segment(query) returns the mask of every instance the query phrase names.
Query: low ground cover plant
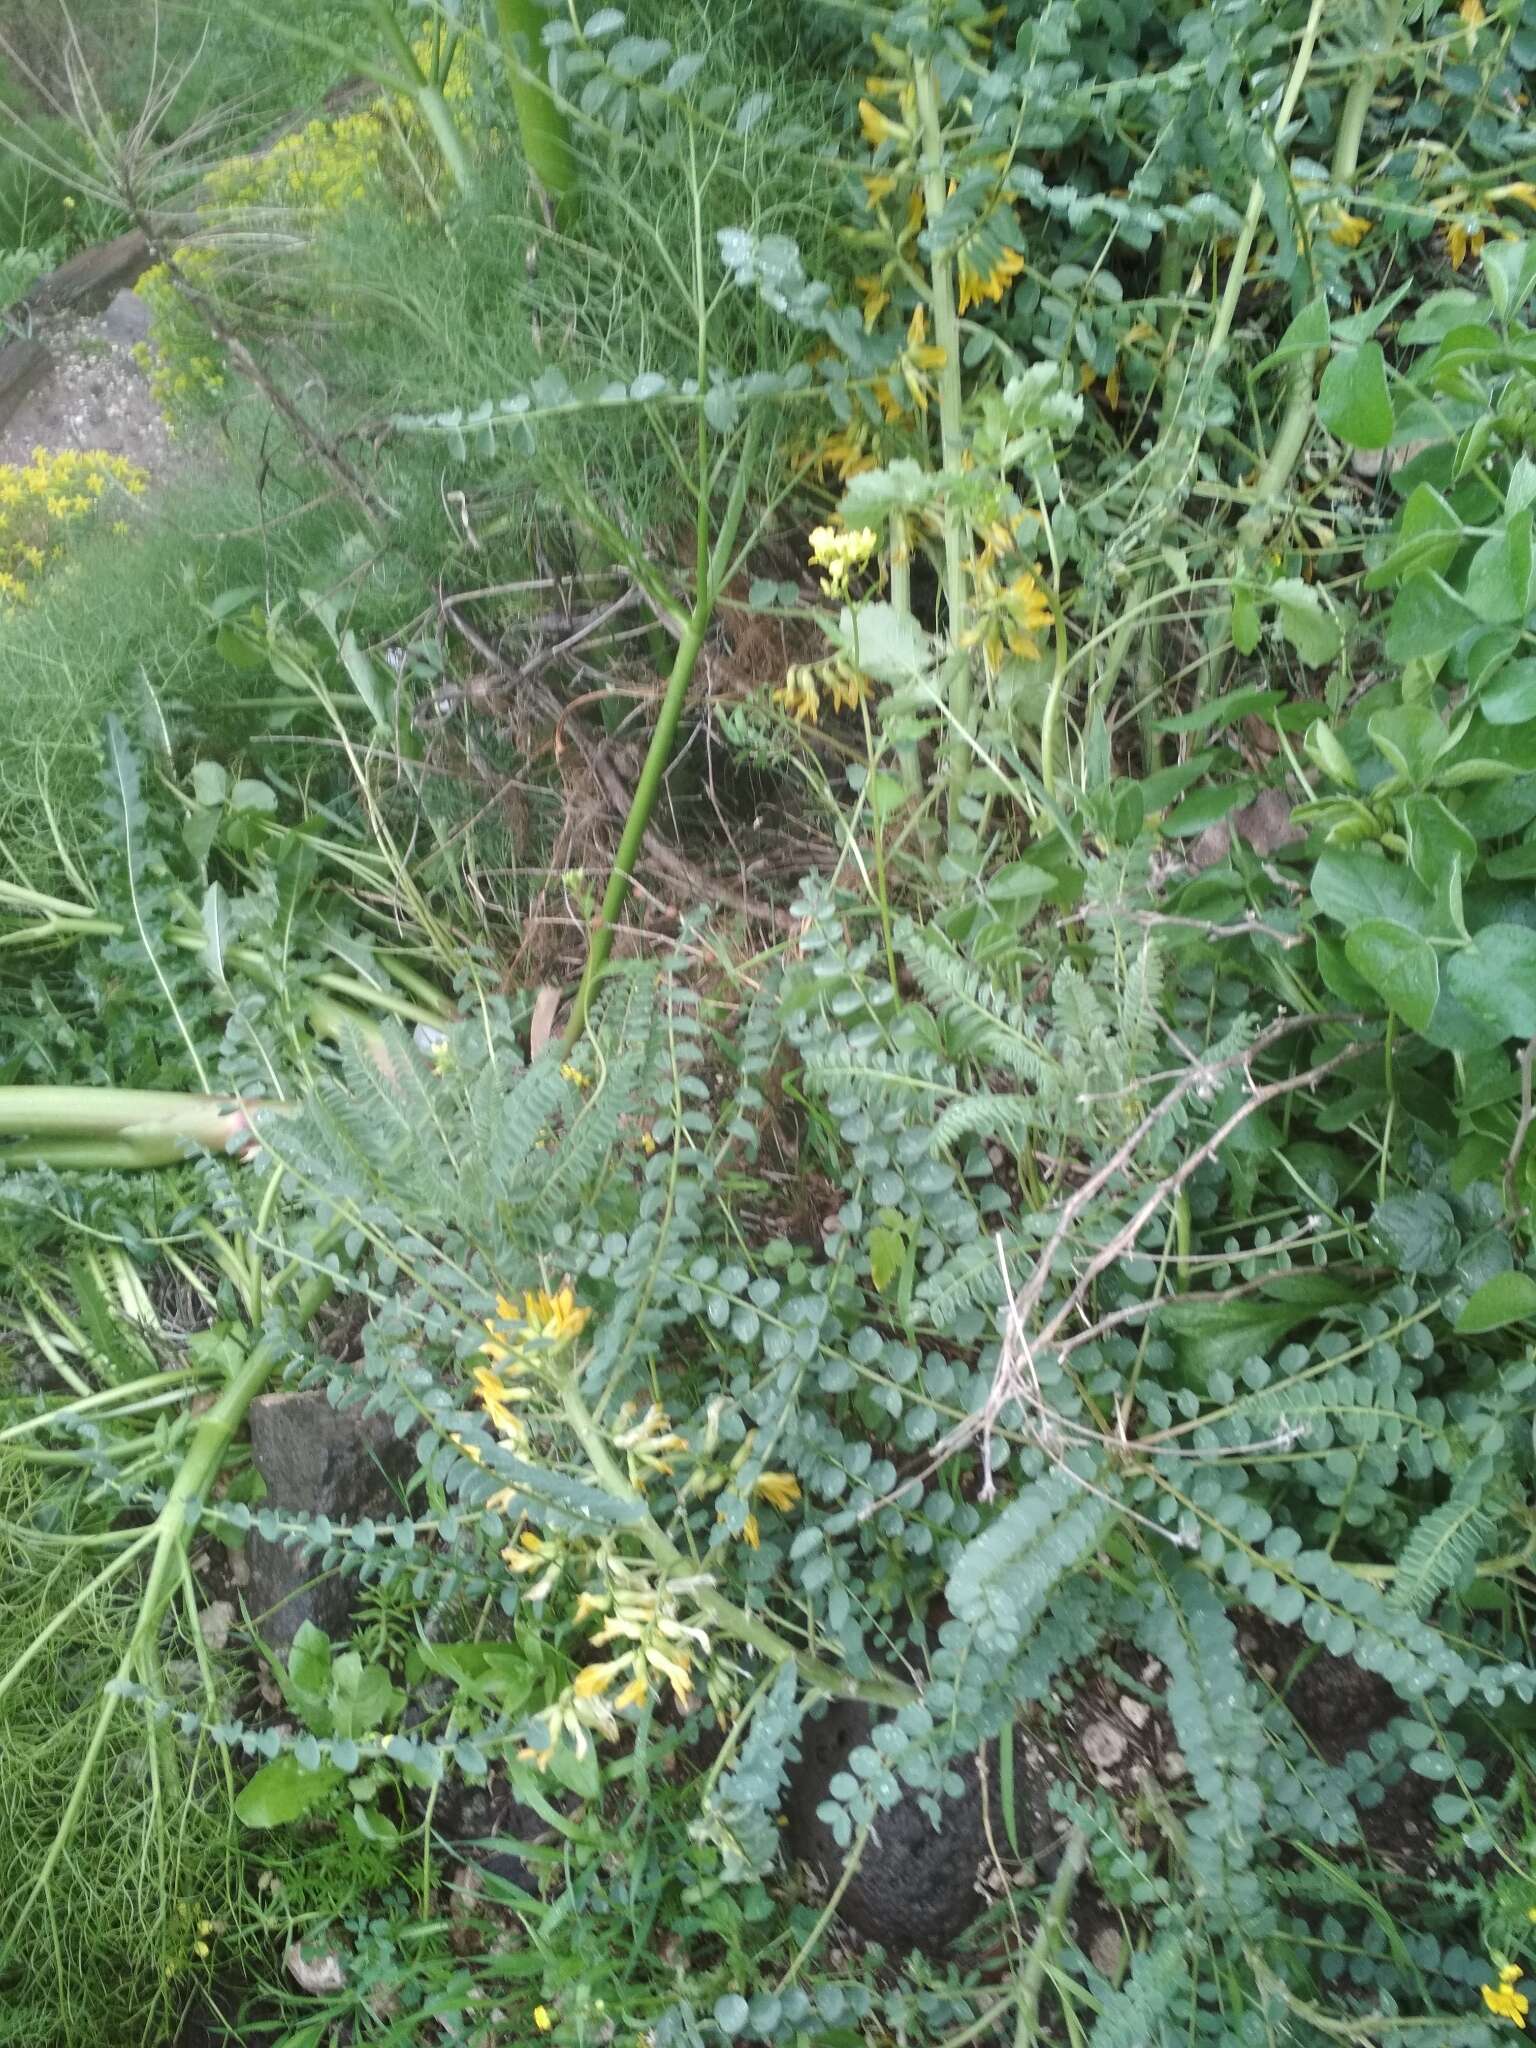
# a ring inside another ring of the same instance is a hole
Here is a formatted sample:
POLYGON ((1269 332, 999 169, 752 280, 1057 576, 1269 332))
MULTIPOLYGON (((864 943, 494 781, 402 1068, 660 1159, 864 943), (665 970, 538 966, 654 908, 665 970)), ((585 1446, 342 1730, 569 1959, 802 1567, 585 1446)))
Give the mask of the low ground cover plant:
MULTIPOLYGON (((74 747, 102 764, 89 810, 44 761, 0 879, 0 1227, 4 1232, 0 1650, 0 2039, 573 2043, 1493 2043, 1525 2028, 1536 1960, 1532 1598, 1535 666, 1532 657, 1530 27, 1518 7, 918 5, 737 18, 687 9, 358 5, 259 21, 301 80, 323 59, 359 88, 263 149, 188 151, 182 74, 148 88, 161 120, 94 141, 80 191, 123 207, 151 240, 152 372, 182 424, 257 477, 254 533, 188 529, 176 608, 131 690, 82 656, 70 577, 1 629, 30 688, 65 635, 74 747), (383 1483, 362 1512, 294 1504, 261 1468, 252 1410, 274 1392, 320 1399, 383 1483), (297 1626, 254 1594, 271 1556, 335 1604, 297 1626)), ((15 147, 49 165, 48 132, 24 111, 15 147)))

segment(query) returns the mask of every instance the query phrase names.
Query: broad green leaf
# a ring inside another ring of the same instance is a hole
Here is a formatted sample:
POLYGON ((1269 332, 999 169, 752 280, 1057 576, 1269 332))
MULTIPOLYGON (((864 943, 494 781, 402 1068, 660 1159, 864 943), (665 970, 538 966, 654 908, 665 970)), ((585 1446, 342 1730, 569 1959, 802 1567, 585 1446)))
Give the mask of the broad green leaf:
POLYGON ((230 794, 230 807, 237 811, 253 811, 268 814, 275 812, 278 806, 276 794, 266 782, 255 779, 241 779, 234 784, 230 794))
POLYGON ((1261 374, 1269 368, 1299 355, 1315 355, 1328 346, 1330 338, 1330 318, 1325 298, 1320 296, 1308 302, 1292 319, 1273 352, 1258 365, 1256 374, 1261 374))
POLYGON ((931 639, 915 619, 885 602, 870 602, 855 609, 844 607, 837 628, 828 633, 839 649, 864 674, 893 687, 908 685, 929 673, 933 659, 931 639))
POLYGON ((1483 278, 1500 319, 1506 322, 1520 309, 1536 285, 1536 242, 1521 240, 1490 242, 1482 256, 1483 278))
POLYGON ((1319 908, 1349 929, 1368 919, 1381 919, 1414 931, 1425 929, 1434 905, 1429 892, 1412 872, 1369 847, 1325 848, 1313 871, 1311 894, 1319 908))
POLYGON ((204 938, 203 959, 211 975, 221 987, 227 985, 226 959, 233 936, 232 913, 228 896, 219 882, 213 881, 205 892, 201 908, 201 919, 204 938))
POLYGON ((1462 544, 1463 522, 1441 493, 1426 481, 1417 485, 1405 505, 1386 558, 1364 578, 1364 587, 1372 591, 1398 583, 1413 574, 1425 571, 1442 572, 1449 568, 1462 544))
POLYGON ((1463 824, 1433 795, 1419 793, 1403 798, 1400 809, 1406 829, 1410 865, 1417 878, 1428 890, 1437 891, 1449 878, 1453 865, 1459 863, 1462 875, 1470 872, 1476 859, 1476 841, 1463 824))
POLYGON ((317 1770, 304 1770, 292 1754, 283 1754, 258 1770, 242 1789, 235 1802, 235 1815, 247 1826, 264 1830, 293 1822, 325 1801, 342 1781, 343 1773, 332 1765, 323 1765, 317 1770))
POLYGON ((1439 759, 1453 745, 1453 737, 1437 713, 1427 704, 1410 704, 1375 713, 1370 719, 1367 728, 1373 744, 1395 770, 1417 788, 1428 782, 1439 759))
POLYGON ((1477 622, 1473 615, 1439 574, 1420 571, 1404 583, 1393 604, 1386 636, 1386 651, 1392 662, 1402 665, 1411 660, 1432 660, 1443 654, 1477 622))
POLYGON ((1460 1249, 1461 1239, 1452 1210, 1442 1197, 1426 1191, 1390 1197, 1376 1206, 1371 1219, 1371 1235, 1402 1272, 1436 1275, 1449 1271, 1460 1249))
POLYGON ((1381 994, 1392 1010, 1414 1030, 1421 1030, 1430 1022, 1439 994, 1439 974, 1435 950, 1423 939, 1395 924, 1372 918, 1352 928, 1345 941, 1345 951, 1349 964, 1381 994))
POLYGON ((1329 431, 1350 447, 1374 450, 1388 446, 1395 420, 1381 345, 1373 341, 1333 357, 1325 369, 1318 392, 1317 414, 1329 431))
POLYGON ((1536 932, 1522 925, 1503 923, 1486 926, 1474 936, 1470 944, 1452 957, 1446 971, 1447 984, 1454 995, 1489 1028, 1503 1038, 1536 1036, 1536 932))
POLYGON ((1259 612, 1252 595, 1247 589, 1234 590, 1232 606, 1231 627, 1233 645, 1240 654, 1251 655, 1257 647, 1261 636, 1261 624, 1259 612))
POLYGON ((1511 663, 1484 686, 1477 699, 1478 708, 1491 724, 1515 725, 1536 717, 1536 659, 1526 658, 1511 663))
POLYGON ((1456 1322, 1457 1335, 1471 1335, 1485 1333, 1515 1322, 1529 1321, 1536 1317, 1536 1281, 1523 1271, 1509 1270, 1495 1275, 1476 1290, 1468 1300, 1456 1322))
POLYGON ((870 1257, 871 1277, 877 1292, 883 1295, 901 1270, 906 1250, 905 1239, 899 1231, 883 1226, 876 1226, 870 1234, 870 1257))
POLYGON ((1285 701, 1281 692, 1261 686, 1251 686, 1197 705, 1189 710, 1157 721, 1153 730, 1167 734, 1181 734, 1229 725, 1249 716, 1266 714, 1285 701))
POLYGON ((338 648, 339 656, 353 686, 378 729, 387 730, 390 724, 388 709, 389 690, 372 659, 357 641, 354 633, 350 629, 342 634, 338 648))
POLYGON ((1465 595, 1467 606, 1483 621, 1494 624, 1523 620, 1530 606, 1532 569, 1532 514, 1529 507, 1508 522, 1503 532, 1487 540, 1475 555, 1468 574, 1465 595))
POLYGON ((1337 619, 1326 609, 1317 591, 1299 578, 1279 579, 1271 588, 1270 594, 1277 608, 1282 632, 1304 662, 1313 667, 1333 661, 1339 651, 1343 637, 1337 619))
POLYGON ((286 1681, 283 1688, 286 1698, 307 1724, 321 1732, 329 1733, 329 1704, 332 1650, 328 1636, 311 1621, 305 1620, 295 1634, 289 1655, 286 1681))
POLYGON ((1410 346, 1421 347, 1437 343, 1452 329, 1465 323, 1476 314, 1482 302, 1476 294, 1464 287, 1456 286, 1430 296, 1421 303, 1400 331, 1399 339, 1410 346))
POLYGON ((198 804, 205 807, 217 807, 224 803, 230 786, 228 773, 220 763, 201 759, 192 767, 191 776, 194 796, 198 804))

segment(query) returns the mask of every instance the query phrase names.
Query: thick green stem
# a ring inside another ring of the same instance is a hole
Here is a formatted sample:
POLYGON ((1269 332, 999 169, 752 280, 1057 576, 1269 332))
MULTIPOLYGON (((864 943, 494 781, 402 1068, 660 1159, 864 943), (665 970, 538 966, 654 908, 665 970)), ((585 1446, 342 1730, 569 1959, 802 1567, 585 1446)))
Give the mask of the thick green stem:
MULTIPOLYGON (((106 1690, 55 1835, 28 1889, 15 1908, 10 1929, 0 1947, 2 1965, 29 1924, 34 1905, 43 1897, 70 1841, 122 1696, 121 1687, 133 1681, 150 1685, 158 1666, 158 1631, 168 1605, 182 1578, 187 1548, 196 1532, 201 1508, 254 1398, 260 1393, 285 1353, 288 1340, 280 1333, 258 1341, 200 1420, 164 1503, 149 1530, 102 1575, 115 1574, 147 1544, 153 1543, 136 1619, 112 1685, 106 1690)), ((300 1328, 309 1321, 334 1289, 334 1277, 318 1272, 300 1290, 295 1312, 300 1328)), ((4 1684, 17 1674, 14 1666, 4 1684)))
POLYGON ((507 78, 527 167, 553 203, 565 198, 576 185, 576 170, 566 115, 548 89, 542 55, 542 25, 547 18, 535 0, 496 0, 498 32, 507 78))
POLYGON ((423 72, 388 0, 366 0, 381 39, 402 69, 402 87, 413 101, 432 134, 444 162, 462 196, 473 196, 478 181, 467 147, 438 84, 423 72))
MULTIPOLYGON (((960 332, 955 299, 955 270, 951 254, 940 251, 931 260, 931 286, 935 343, 945 351, 938 375, 941 459, 945 472, 958 481, 963 465, 964 451, 960 332)), ((950 710, 960 730, 968 732, 972 701, 970 662, 964 647, 967 605, 966 594, 965 536, 961 512, 947 489, 943 509, 946 615, 950 657, 945 670, 950 710)), ((946 204, 944 153, 936 84, 932 64, 920 59, 913 67, 924 160, 922 177, 926 215, 930 228, 939 221, 946 204)), ((969 750, 962 738, 952 732, 944 744, 951 844, 962 830, 961 805, 969 773, 969 750)))
POLYGON ((231 1096, 196 1095, 170 1091, 101 1088, 82 1086, 17 1085, 0 1087, 0 1136, 79 1138, 163 1139, 188 1141, 218 1151, 245 1126, 247 1110, 253 1106, 231 1096))

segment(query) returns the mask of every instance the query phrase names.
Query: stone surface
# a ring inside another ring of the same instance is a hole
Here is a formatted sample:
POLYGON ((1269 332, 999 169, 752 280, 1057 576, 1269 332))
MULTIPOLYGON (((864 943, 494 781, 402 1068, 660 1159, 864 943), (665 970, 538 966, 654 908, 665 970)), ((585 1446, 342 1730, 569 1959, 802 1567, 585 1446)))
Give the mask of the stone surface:
POLYGON ((0 425, 4 425, 50 372, 51 360, 48 349, 39 339, 30 337, 12 341, 0 350, 0 425))
MULTIPOLYGON (((944 1949, 976 1918, 986 1903, 977 1880, 992 1860, 977 1761, 973 1756, 954 1765, 965 1789, 957 1796, 940 1802, 940 1827, 936 1829, 912 1793, 880 1816, 839 1906, 840 1918, 865 1937, 895 1951, 944 1949)), ((801 1758, 791 1775, 786 1814, 788 1846, 797 1857, 822 1873, 829 1886, 837 1882, 847 1856, 816 1811, 853 1750, 868 1741, 874 1720, 868 1707, 840 1701, 801 1728, 801 1758)), ((1015 1737, 1014 1772, 1017 1830, 1021 1852, 1046 1860, 1059 1826, 1045 1799, 1050 1776, 1044 1757, 1023 1736, 1015 1737)), ((1006 1831, 998 1809, 999 1791, 995 1748, 988 1762, 992 1840, 1006 1854, 1006 1831)))
POLYGON ((148 302, 132 289, 122 289, 115 294, 101 318, 101 332, 105 338, 124 346, 131 346, 147 339, 151 329, 152 317, 148 302))
MULTIPOLYGON (((397 1512, 401 1486, 416 1464, 411 1441, 397 1438, 387 1418, 333 1408, 322 1391, 262 1395, 252 1405, 249 1424, 253 1461, 267 1488, 264 1505, 289 1516, 326 1515, 338 1524, 397 1512)), ((348 1572, 320 1573, 316 1558, 264 1539, 254 1529, 245 1541, 250 1577, 246 1603, 262 1639, 272 1648, 286 1651, 299 1627, 308 1619, 334 1640, 346 1634, 355 1600, 356 1578, 348 1572)))
POLYGON ((84 313, 97 312, 108 305, 119 291, 130 288, 150 265, 150 254, 143 234, 134 229, 114 240, 80 252, 31 288, 23 304, 35 312, 74 311, 84 313))

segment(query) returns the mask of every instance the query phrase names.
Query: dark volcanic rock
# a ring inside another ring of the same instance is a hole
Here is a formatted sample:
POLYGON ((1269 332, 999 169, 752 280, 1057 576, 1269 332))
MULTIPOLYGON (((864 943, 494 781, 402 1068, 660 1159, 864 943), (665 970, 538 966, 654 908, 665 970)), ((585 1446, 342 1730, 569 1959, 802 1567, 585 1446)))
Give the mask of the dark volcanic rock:
MULTIPOLYGON (((266 1505, 284 1516, 326 1516, 340 1524, 388 1514, 397 1508, 400 1487, 416 1463, 411 1441, 398 1439, 388 1418, 333 1408, 322 1391, 270 1394, 253 1401, 249 1424, 253 1460, 266 1485, 266 1505)), ((334 1640, 346 1633, 355 1600, 355 1578, 343 1572, 320 1573, 315 1558, 267 1540, 253 1530, 245 1544, 250 1573, 247 1602, 263 1639, 275 1649, 287 1649, 299 1627, 308 1619, 334 1640)))
MULTIPOLYGON (((960 1795, 940 1801, 940 1826, 936 1829, 911 1792, 879 1818, 839 1907, 840 1916, 861 1935, 894 1950, 944 1948, 974 1920, 986 1904, 976 1880, 991 1858, 977 1759, 969 1757, 954 1765, 965 1786, 960 1795)), ((847 1768, 850 1752, 868 1741, 874 1717, 858 1703, 833 1703, 818 1721, 807 1720, 801 1732, 801 1760, 792 1775, 787 1808, 787 1839, 792 1852, 835 1884, 847 1856, 816 1809, 828 1798, 831 1779, 847 1768)), ((1049 1777, 1045 1758, 1021 1734, 1014 1738, 1014 1781, 1019 1848, 1025 1853, 1047 1858, 1058 1826, 1046 1800, 1049 1777)), ((989 1754, 990 1814, 993 1841, 1006 1853, 994 1746, 989 1754)))

